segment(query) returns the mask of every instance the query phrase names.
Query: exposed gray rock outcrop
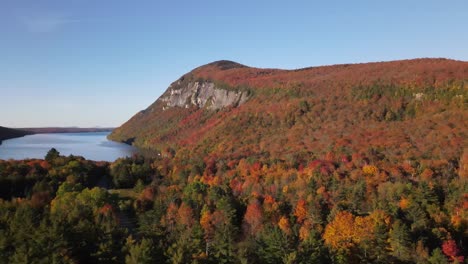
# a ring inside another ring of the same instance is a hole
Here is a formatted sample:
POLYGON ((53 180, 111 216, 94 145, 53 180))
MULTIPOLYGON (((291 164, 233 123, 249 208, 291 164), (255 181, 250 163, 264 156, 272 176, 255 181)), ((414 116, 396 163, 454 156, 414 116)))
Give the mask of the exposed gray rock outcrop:
POLYGON ((194 81, 183 84, 183 80, 179 80, 171 85, 164 95, 163 94, 159 100, 164 103, 163 110, 165 110, 171 107, 181 107, 188 108, 194 106, 201 108, 203 107, 214 110, 229 106, 238 106, 246 102, 248 98, 248 91, 241 91, 229 90, 217 88, 215 84, 207 81, 205 82, 194 81))

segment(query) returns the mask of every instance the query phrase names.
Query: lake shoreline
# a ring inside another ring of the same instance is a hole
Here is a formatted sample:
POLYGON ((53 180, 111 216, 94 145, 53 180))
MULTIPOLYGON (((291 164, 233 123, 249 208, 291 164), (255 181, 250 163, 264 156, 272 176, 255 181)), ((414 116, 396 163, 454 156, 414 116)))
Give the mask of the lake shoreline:
POLYGON ((43 159, 48 151, 52 148, 57 149, 61 154, 66 155, 81 156, 87 160, 112 162, 119 158, 130 157, 139 152, 138 148, 122 143, 111 141, 106 138, 109 132, 84 132, 70 133, 43 133, 28 135, 24 137, 11 139, 3 141, 0 147, 0 159, 6 160, 11 159, 19 160, 30 159, 43 159))
POLYGON ((115 128, 91 128, 69 127, 48 127, 26 128, 14 128, 0 127, 0 146, 4 141, 12 139, 19 138, 29 135, 40 134, 52 134, 73 133, 83 133, 106 132, 112 132, 115 128))

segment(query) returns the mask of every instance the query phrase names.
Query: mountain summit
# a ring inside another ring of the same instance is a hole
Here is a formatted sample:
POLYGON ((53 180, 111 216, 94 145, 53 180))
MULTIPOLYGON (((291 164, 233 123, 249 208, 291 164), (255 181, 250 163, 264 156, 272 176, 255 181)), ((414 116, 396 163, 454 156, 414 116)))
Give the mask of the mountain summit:
POLYGON ((220 70, 226 70, 238 68, 246 68, 248 67, 239 63, 227 60, 219 60, 205 65, 200 67, 200 68, 211 67, 216 67, 220 70))
POLYGON ((215 155, 219 157, 259 157, 268 159, 299 160, 333 151, 346 155, 371 151, 378 152, 390 159, 407 159, 435 153, 441 157, 458 159, 463 151, 462 145, 466 145, 467 115, 467 102, 468 62, 440 59, 416 59, 397 61, 326 66, 289 70, 251 68, 232 61, 217 61, 197 68, 176 80, 152 105, 137 114, 110 135, 110 139, 134 144, 139 147, 159 151, 169 150, 174 151, 183 149, 196 153, 215 155))

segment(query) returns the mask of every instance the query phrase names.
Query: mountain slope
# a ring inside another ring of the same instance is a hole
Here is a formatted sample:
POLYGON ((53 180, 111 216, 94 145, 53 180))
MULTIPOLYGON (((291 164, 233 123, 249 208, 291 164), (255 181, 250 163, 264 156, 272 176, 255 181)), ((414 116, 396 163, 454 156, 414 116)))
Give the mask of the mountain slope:
POLYGON ((332 152, 345 155, 372 153, 388 160, 404 160, 428 157, 447 160, 459 159, 466 145, 468 118, 467 105, 468 62, 440 59, 416 59, 412 60, 316 67, 294 70, 262 69, 248 67, 231 61, 219 61, 196 68, 171 84, 164 94, 145 110, 138 113, 110 135, 110 139, 134 144, 139 147, 164 152, 185 149, 193 153, 235 158, 252 157, 300 162, 332 152))
POLYGON ((0 126, 0 145, 2 141, 3 140, 25 136, 25 135, 32 134, 32 132, 25 131, 16 129, 14 129, 3 127, 0 126))

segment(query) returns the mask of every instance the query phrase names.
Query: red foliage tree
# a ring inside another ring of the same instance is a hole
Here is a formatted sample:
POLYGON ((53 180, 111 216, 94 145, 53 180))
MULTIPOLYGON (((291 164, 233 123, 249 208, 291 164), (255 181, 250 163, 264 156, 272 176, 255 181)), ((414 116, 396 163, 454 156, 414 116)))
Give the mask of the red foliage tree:
POLYGON ((445 255, 447 256, 453 261, 457 260, 458 262, 462 263, 464 260, 464 256, 460 256, 460 251, 456 243, 452 238, 451 240, 447 240, 443 242, 442 246, 442 250, 445 255))

